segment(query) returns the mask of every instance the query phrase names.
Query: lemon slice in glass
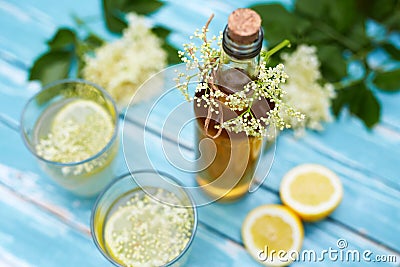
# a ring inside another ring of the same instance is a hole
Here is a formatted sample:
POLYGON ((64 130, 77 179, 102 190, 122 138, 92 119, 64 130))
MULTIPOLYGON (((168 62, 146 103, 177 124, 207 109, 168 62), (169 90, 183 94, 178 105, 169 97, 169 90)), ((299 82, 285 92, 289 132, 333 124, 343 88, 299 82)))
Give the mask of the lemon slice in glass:
POLYGON ((242 238, 245 246, 249 253, 259 262, 267 266, 284 266, 290 264, 296 255, 292 253, 299 253, 301 248, 304 235, 303 225, 299 217, 293 212, 285 206, 272 204, 261 206, 251 211, 247 216, 242 226, 242 238), (279 252, 282 250, 286 253, 279 252))
POLYGON ((101 151, 105 147, 112 137, 114 130, 114 123, 111 116, 104 107, 92 101, 88 100, 77 99, 70 102, 64 106, 56 113, 52 122, 51 129, 48 139, 48 146, 51 146, 53 153, 46 158, 48 159, 60 162, 76 162, 84 160, 92 156, 101 151))
POLYGON ((334 172, 323 166, 314 164, 303 164, 294 168, 287 173, 282 180, 280 187, 280 196, 283 203, 293 209, 304 221, 316 221, 324 218, 330 214, 339 204, 343 195, 343 189, 341 181, 334 172))
POLYGON ((129 206, 124 206, 126 207, 121 207, 110 217, 105 226, 104 233, 104 237, 106 249, 113 259, 117 261, 122 265, 128 262, 132 261, 132 259, 127 257, 125 251, 131 249, 133 249, 126 244, 129 244, 130 234, 131 231, 136 231, 133 229, 133 223, 130 219, 134 210, 129 206))
MULTIPOLYGON (((119 200, 112 209, 116 211, 109 214, 106 220, 103 234, 105 247, 110 257, 117 261, 124 266, 163 266, 177 257, 185 248, 191 238, 194 220, 192 211, 186 208, 171 206, 154 199, 143 192, 137 191, 133 191, 129 201, 125 204, 119 205, 124 200, 119 200)), ((162 189, 157 189, 157 193, 153 196, 160 200, 168 200, 168 203, 181 203, 175 194, 166 191, 162 189)))

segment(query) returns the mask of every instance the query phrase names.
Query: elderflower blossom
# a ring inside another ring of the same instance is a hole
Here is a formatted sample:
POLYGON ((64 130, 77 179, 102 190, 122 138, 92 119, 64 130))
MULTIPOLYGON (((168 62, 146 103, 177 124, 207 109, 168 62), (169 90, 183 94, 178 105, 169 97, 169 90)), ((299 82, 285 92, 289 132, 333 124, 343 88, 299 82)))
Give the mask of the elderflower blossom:
MULTIPOLYGON (((304 115, 285 104, 281 97, 286 94, 281 88, 281 84, 285 83, 288 77, 284 70, 284 64, 279 64, 273 68, 267 68, 264 61, 261 65, 260 72, 258 76, 258 79, 249 83, 245 86, 243 91, 233 94, 234 103, 235 103, 243 99, 243 93, 250 93, 250 97, 245 98, 242 102, 247 109, 242 114, 231 120, 222 123, 222 127, 228 130, 238 133, 243 131, 249 136, 263 137, 272 138, 271 133, 268 128, 269 125, 273 125, 282 130, 286 128, 291 128, 291 124, 288 123, 282 118, 281 113, 288 117, 293 118, 293 121, 301 122, 304 118, 304 115), (263 116, 258 118, 251 112, 251 104, 256 100, 261 100, 264 99, 268 99, 274 103, 274 108, 270 110, 263 116)), ((226 102, 224 103, 228 106, 232 106, 232 103, 226 102)))
POLYGON ((208 41, 207 36, 208 29, 204 27, 201 31, 197 30, 194 35, 190 37, 191 40, 200 41, 201 45, 198 47, 194 41, 184 45, 184 50, 177 53, 186 66, 187 73, 177 72, 177 76, 175 79, 178 88, 188 101, 194 101, 197 106, 207 108, 209 112, 214 113, 218 115, 221 111, 223 105, 233 111, 239 112, 237 116, 232 119, 226 121, 222 121, 214 126, 217 129, 223 128, 223 129, 237 133, 244 132, 249 136, 261 138, 265 137, 272 139, 272 131, 269 131, 269 126, 275 126, 282 130, 291 127, 291 123, 284 120, 282 114, 298 122, 304 119, 304 115, 285 103, 283 99, 285 91, 281 89, 281 85, 287 81, 288 77, 284 70, 284 66, 280 64, 273 68, 268 68, 265 62, 262 62, 257 79, 246 84, 243 89, 232 94, 226 94, 213 84, 214 78, 220 64, 222 33, 217 37, 215 36, 208 41), (268 101, 274 104, 274 107, 261 116, 254 116, 252 109, 253 102, 268 99, 268 101), (199 81, 196 87, 195 94, 192 98, 189 94, 189 83, 195 78, 199 81), (192 74, 193 69, 199 69, 199 72, 192 74), (217 49, 213 44, 217 41, 217 49))
MULTIPOLYGON (((122 38, 110 43, 104 45, 95 51, 95 56, 85 56, 86 65, 82 72, 85 79, 95 82, 105 88, 111 95, 117 103, 118 107, 122 108, 128 105, 131 98, 136 92, 139 87, 151 76, 162 70, 166 65, 166 61, 167 57, 166 53, 162 48, 162 42, 151 30, 146 24, 145 17, 131 13, 127 15, 128 26, 123 32, 122 38)), ((140 97, 135 97, 135 101, 151 96, 155 92, 140 92, 140 97)))
MULTIPOLYGON (((200 41, 200 46, 193 41, 187 44, 183 44, 184 51, 178 51, 178 55, 182 62, 186 64, 186 70, 190 72, 198 68, 201 71, 190 76, 186 73, 180 72, 177 73, 177 78, 174 79, 178 88, 188 101, 194 100, 189 96, 188 87, 190 82, 193 78, 197 78, 200 81, 206 81, 214 79, 209 75, 218 65, 221 52, 219 48, 222 44, 222 32, 220 32, 219 36, 214 36, 209 40, 207 40, 207 34, 208 30, 204 26, 200 32, 199 28, 195 31, 194 35, 190 36, 190 40, 197 39, 196 41, 200 41), (213 42, 218 42, 216 47, 213 42), (198 54, 200 54, 200 59, 198 58, 198 54)), ((195 92, 199 92, 204 86, 208 86, 204 83, 199 83, 195 92)))
POLYGON ((316 130, 323 130, 322 122, 331 120, 330 108, 332 99, 335 97, 334 89, 332 85, 328 83, 322 85, 318 82, 321 78, 321 74, 319 70, 320 64, 316 54, 316 47, 304 45, 299 45, 295 51, 291 54, 283 54, 282 58, 286 68, 286 71, 290 77, 287 83, 281 87, 288 93, 281 98, 306 116, 305 121, 295 121, 292 117, 282 114, 286 122, 291 124, 298 134, 302 134, 305 127, 316 130))

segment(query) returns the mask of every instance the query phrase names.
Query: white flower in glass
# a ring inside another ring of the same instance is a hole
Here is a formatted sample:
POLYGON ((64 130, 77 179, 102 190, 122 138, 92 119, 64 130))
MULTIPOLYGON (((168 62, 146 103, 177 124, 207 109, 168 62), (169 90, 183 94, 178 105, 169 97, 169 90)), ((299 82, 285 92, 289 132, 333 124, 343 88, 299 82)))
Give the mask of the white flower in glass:
MULTIPOLYGON (((167 54, 162 48, 162 40, 151 32, 151 28, 147 25, 145 17, 131 13, 127 15, 128 26, 123 32, 122 38, 104 45, 95 51, 94 57, 89 55, 85 58, 86 65, 83 71, 84 78, 100 85, 108 91, 117 103, 118 107, 122 108, 129 104, 130 99, 136 92, 139 87, 151 76, 159 72, 166 66, 167 54)), ((150 96, 154 95, 155 91, 149 92, 143 92, 141 91, 139 97, 135 96, 135 101, 141 100, 150 96)))
POLYGON ((291 124, 297 134, 302 134, 305 127, 315 130, 323 130, 322 122, 331 121, 331 115, 330 110, 332 99, 336 96, 332 85, 328 83, 321 85, 319 82, 322 76, 319 70, 320 64, 316 54, 316 47, 304 45, 299 45, 293 53, 289 54, 285 53, 281 55, 285 66, 285 70, 289 77, 286 84, 282 84, 282 89, 287 92, 283 96, 283 100, 300 112, 305 115, 305 120, 302 121, 296 120, 289 116, 282 115, 287 123, 291 124))

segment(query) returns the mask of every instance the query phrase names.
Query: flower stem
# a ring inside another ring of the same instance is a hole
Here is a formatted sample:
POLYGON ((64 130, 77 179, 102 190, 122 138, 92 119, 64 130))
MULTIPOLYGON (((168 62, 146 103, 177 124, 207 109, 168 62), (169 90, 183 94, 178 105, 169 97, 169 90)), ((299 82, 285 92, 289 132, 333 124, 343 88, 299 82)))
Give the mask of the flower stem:
POLYGON ((86 33, 91 35, 93 36, 104 43, 106 43, 105 42, 104 38, 101 37, 97 34, 88 26, 87 21, 78 16, 74 14, 72 14, 72 17, 75 23, 78 27, 78 28, 82 28, 86 33))
POLYGON ((289 40, 286 39, 274 47, 270 50, 263 52, 262 55, 266 61, 274 54, 280 50, 286 47, 290 47, 291 44, 289 40))
POLYGON ((359 45, 352 40, 348 38, 340 33, 335 29, 328 25, 324 23, 318 22, 319 23, 314 23, 315 27, 322 32, 326 33, 326 34, 348 48, 352 51, 356 53, 359 48, 359 45))
POLYGON ((335 89, 336 90, 341 90, 355 85, 362 82, 364 80, 362 79, 357 79, 359 80, 346 81, 342 81, 334 83, 332 83, 332 85, 335 89))

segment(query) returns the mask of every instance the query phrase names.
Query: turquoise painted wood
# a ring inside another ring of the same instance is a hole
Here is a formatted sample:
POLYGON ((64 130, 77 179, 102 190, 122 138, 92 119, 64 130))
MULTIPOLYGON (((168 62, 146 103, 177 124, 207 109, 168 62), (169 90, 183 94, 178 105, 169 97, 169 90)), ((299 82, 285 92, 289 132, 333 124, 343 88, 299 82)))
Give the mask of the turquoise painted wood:
MULTIPOLYGON (((312 162, 322 164, 332 169, 340 176, 345 190, 343 202, 329 218, 321 222, 305 225, 306 232, 303 249, 313 249, 319 252, 330 247, 335 248, 338 239, 343 238, 347 240, 350 249, 371 250, 374 255, 397 255, 397 263, 380 263, 379 266, 400 266, 400 167, 400 94, 387 94, 379 92, 378 97, 382 104, 382 123, 371 131, 367 130, 356 120, 345 113, 339 120, 328 125, 323 133, 309 132, 304 138, 296 140, 290 133, 282 134, 276 144, 275 160, 267 177, 258 190, 237 203, 229 204, 214 203, 199 208, 199 227, 187 266, 260 266, 247 253, 243 246, 240 234, 241 225, 247 213, 259 205, 270 203, 280 203, 278 189, 282 176, 291 168, 302 163, 312 162)), ((45 49, 45 40, 51 36, 56 28, 62 25, 73 25, 71 13, 82 17, 100 17, 100 0, 78 1, 55 1, 0 0, 0 96, 0 266, 39 266, 110 266, 96 249, 90 237, 89 224, 90 213, 94 200, 76 197, 57 186, 40 170, 35 159, 23 145, 18 129, 18 120, 27 99, 40 89, 39 84, 27 82, 27 71, 36 56, 45 49)), ((183 160, 177 157, 166 158, 163 152, 163 146, 176 152, 178 141, 181 145, 181 151, 187 158, 193 158, 193 128, 189 125, 177 136, 173 124, 162 129, 160 122, 183 100, 175 90, 160 101, 147 121, 136 110, 145 110, 145 104, 129 111, 124 126, 124 143, 134 149, 126 151, 127 159, 132 169, 140 169, 152 167, 171 173, 188 186, 195 184, 193 175, 181 171, 171 164, 171 160, 183 165, 183 160), (161 130, 165 139, 160 138, 161 130)), ((180 46, 195 29, 201 27, 213 11, 216 15, 210 31, 216 34, 224 24, 229 13, 236 8, 254 4, 261 1, 203 1, 199 0, 185 1, 167 1, 162 9, 151 17, 152 22, 169 27, 173 33, 169 41, 180 46)), ((116 37, 106 32, 100 19, 90 24, 93 29, 110 40, 116 37)), ((292 266, 340 266, 344 263, 327 261, 317 263, 297 262, 292 266)), ((117 159, 118 168, 115 177, 128 171, 121 150, 117 159)), ((271 155, 271 151, 262 158, 265 166, 258 170, 258 177, 263 175, 271 155)), ((191 114, 190 109, 176 118, 176 123, 191 114)), ((365 266, 366 262, 353 262, 345 264, 351 266, 365 266)), ((293 1, 281 1, 290 8, 293 1)))

